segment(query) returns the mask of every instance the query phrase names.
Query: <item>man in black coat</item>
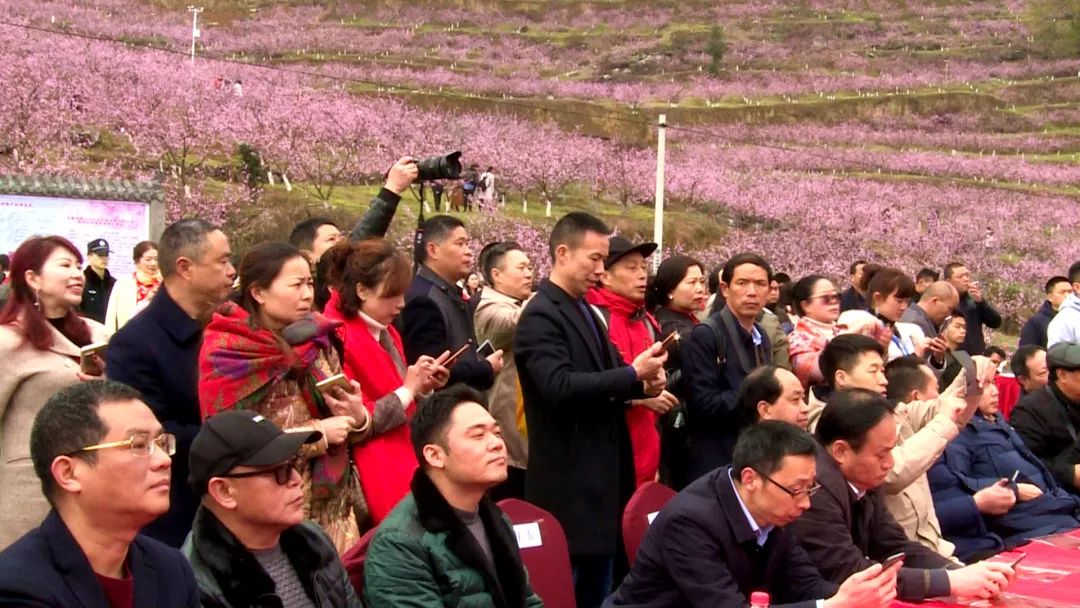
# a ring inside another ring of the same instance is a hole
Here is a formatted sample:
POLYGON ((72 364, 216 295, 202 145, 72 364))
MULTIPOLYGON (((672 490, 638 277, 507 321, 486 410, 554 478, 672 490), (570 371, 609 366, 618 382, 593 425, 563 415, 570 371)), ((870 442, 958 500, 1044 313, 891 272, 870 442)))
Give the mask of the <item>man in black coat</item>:
POLYGON ((105 606, 122 606, 166 608, 196 608, 201 604, 191 567, 179 551, 138 533, 140 528, 169 509, 170 456, 176 444, 133 388, 109 381, 88 381, 72 385, 51 396, 36 417, 31 431, 30 448, 34 469, 41 476, 43 491, 53 508, 42 524, 0 553, 0 606, 45 606, 93 608, 105 606))
POLYGON ((179 548, 190 530, 198 502, 187 485, 189 448, 202 423, 198 397, 198 361, 204 327, 214 309, 229 295, 236 272, 230 261, 231 253, 227 237, 220 229, 203 220, 188 219, 176 222, 165 229, 160 240, 159 258, 164 282, 146 309, 130 321, 112 337, 107 354, 106 374, 109 378, 137 389, 168 431, 177 437, 177 454, 173 468, 170 512, 148 525, 145 534, 179 548))
POLYGON ((87 250, 87 265, 84 270, 85 284, 80 310, 83 315, 100 323, 104 323, 109 299, 116 281, 107 268, 109 260, 110 250, 109 243, 105 239, 99 238, 88 243, 87 250))
POLYGON ((967 336, 959 349, 975 355, 982 354, 986 349, 984 334, 983 330, 984 326, 993 329, 1001 328, 1002 318, 999 312, 985 300, 978 282, 972 280, 972 273, 962 262, 954 262, 947 265, 944 269, 944 279, 952 284, 958 291, 960 298, 958 309, 963 315, 967 322, 967 336))
POLYGON ((812 436, 787 422, 767 421, 748 427, 736 443, 733 467, 721 467, 691 484, 663 508, 646 533, 631 572, 608 603, 607 607, 662 608, 745 606, 755 590, 768 592, 771 606, 810 608, 818 605, 869 608, 889 606, 896 594, 896 576, 900 563, 886 569, 874 564, 850 577, 840 587, 823 579, 787 526, 801 515, 819 487, 814 483, 816 444, 812 436))
POLYGON ((627 366, 607 337, 606 327, 582 298, 600 279, 608 252, 609 229, 596 217, 575 211, 560 219, 551 233, 552 272, 522 313, 517 327, 514 355, 522 391, 530 445, 529 468, 526 477, 526 499, 553 514, 565 529, 575 573, 578 608, 596 608, 610 592, 622 510, 634 489, 633 457, 625 416, 631 400, 659 394, 667 383, 663 367, 666 356, 657 342, 627 366))
POLYGON ((897 577, 897 597, 905 601, 920 601, 927 598, 951 595, 982 598, 995 597, 1005 590, 1015 574, 1007 564, 983 562, 959 568, 950 560, 916 541, 911 541, 887 509, 880 489, 893 465, 892 451, 897 441, 897 423, 893 414, 894 406, 881 395, 865 389, 843 389, 832 396, 817 423, 816 433, 822 447, 817 457, 817 477, 822 489, 811 498, 811 506, 793 525, 796 535, 821 574, 828 580, 839 582, 875 561, 882 561, 897 553, 904 553, 904 565, 897 577))
POLYGON ((473 265, 468 233, 462 221, 448 215, 437 215, 423 223, 419 269, 405 295, 405 306, 397 320, 407 360, 410 365, 426 354, 437 359, 447 351, 455 353, 464 346, 464 351, 451 367, 448 384, 464 383, 480 391, 489 389, 503 366, 503 354, 501 349, 483 359, 477 354, 473 318, 468 306, 455 283, 468 275, 473 265))
POLYGON ((1009 421, 1031 451, 1040 458, 1062 486, 1080 495, 1080 440, 1076 429, 1080 429, 1080 345, 1070 342, 1058 342, 1046 352, 1046 359, 1051 379, 1047 385, 1022 397, 1012 411, 1009 421))
POLYGON ((755 320, 765 305, 772 276, 771 268, 761 256, 743 253, 735 256, 726 263, 721 274, 720 293, 728 305, 694 328, 681 350, 683 387, 685 392, 689 456, 688 479, 695 479, 720 466, 730 464, 733 450, 738 433, 746 423, 742 414, 737 411, 737 393, 745 377, 758 366, 772 363, 772 348, 768 337, 755 320))

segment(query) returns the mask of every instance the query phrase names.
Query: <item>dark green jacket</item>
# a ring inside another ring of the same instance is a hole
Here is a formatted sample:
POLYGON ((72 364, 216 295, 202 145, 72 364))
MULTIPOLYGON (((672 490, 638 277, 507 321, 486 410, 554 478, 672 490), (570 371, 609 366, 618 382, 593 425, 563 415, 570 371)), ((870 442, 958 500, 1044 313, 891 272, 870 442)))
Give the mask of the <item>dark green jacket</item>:
POLYGON ((484 524, 492 550, 494 566, 489 568, 486 556, 469 531, 423 471, 418 469, 412 481, 412 492, 405 497, 381 524, 368 551, 364 572, 364 598, 367 605, 373 607, 416 608, 533 608, 542 607, 543 603, 530 588, 510 522, 487 497, 480 503, 479 514, 484 524))
MULTIPOLYGON (((202 608, 283 608, 280 598, 276 595, 274 582, 255 558, 209 510, 200 506, 196 514, 192 531, 181 550, 191 563, 200 592, 202 608)), ((316 523, 306 521, 282 533, 279 543, 312 601, 318 608, 363 608, 331 541, 316 523)))

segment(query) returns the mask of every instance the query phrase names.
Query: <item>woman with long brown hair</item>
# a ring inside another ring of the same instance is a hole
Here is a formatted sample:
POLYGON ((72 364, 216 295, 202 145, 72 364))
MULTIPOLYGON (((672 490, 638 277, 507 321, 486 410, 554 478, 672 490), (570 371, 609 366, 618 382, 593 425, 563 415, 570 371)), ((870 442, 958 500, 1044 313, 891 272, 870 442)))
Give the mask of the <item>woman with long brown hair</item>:
POLYGON ((34 418, 49 397, 62 388, 80 381, 103 375, 104 365, 98 356, 89 357, 87 366, 80 368, 80 347, 108 340, 103 326, 78 315, 85 279, 82 273, 82 256, 72 242, 58 236, 28 238, 12 256, 10 298, 0 314, 0 358, 4 363, 4 371, 0 376, 0 550, 40 523, 49 510, 29 457, 29 435, 34 418))

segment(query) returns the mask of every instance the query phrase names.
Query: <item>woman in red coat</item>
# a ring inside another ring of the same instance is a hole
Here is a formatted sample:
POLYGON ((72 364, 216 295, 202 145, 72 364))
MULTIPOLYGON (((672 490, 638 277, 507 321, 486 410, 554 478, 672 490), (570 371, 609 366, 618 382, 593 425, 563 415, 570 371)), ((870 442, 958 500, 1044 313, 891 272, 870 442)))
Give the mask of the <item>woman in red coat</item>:
POLYGON ((434 358, 423 356, 413 366, 406 366, 400 336, 392 324, 404 306, 404 294, 412 278, 411 266, 407 257, 396 252, 390 244, 381 239, 341 242, 324 255, 330 256, 329 279, 334 291, 325 309, 325 316, 343 322, 338 331, 344 346, 343 371, 348 378, 359 381, 364 402, 372 415, 374 437, 354 447, 354 459, 374 523, 378 524, 410 490, 410 482, 417 464, 407 425, 415 411, 415 399, 443 386, 448 378, 448 371, 434 358))

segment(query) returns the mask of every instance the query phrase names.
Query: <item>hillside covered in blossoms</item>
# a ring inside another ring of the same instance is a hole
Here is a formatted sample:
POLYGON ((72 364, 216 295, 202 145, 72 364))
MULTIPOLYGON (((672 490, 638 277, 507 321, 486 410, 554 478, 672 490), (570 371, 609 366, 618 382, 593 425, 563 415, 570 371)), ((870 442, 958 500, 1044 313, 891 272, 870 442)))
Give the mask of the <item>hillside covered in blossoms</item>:
MULTIPOLYGON (((496 237, 519 239, 539 261, 546 259, 547 204, 557 214, 576 207, 603 214, 626 233, 651 236, 657 115, 668 118, 666 250, 690 252, 712 265, 738 250, 758 250, 791 276, 822 270, 842 278, 850 261, 862 256, 910 270, 965 259, 1013 324, 1026 317, 1042 297, 1038 285, 1080 258, 1080 4, 1076 0, 942 1, 881 0, 601 1, 254 2, 205 0, 192 63, 192 14, 174 0, 0 0, 0 173, 81 175, 162 180, 172 217, 200 215, 226 224, 239 245, 285 236, 295 220, 318 212, 350 223, 365 207, 387 167, 402 154, 425 156, 461 149, 467 162, 494 167, 506 206, 470 217, 476 247, 496 237)), ((406 242, 418 207, 413 200, 395 223, 395 236, 406 242)))

